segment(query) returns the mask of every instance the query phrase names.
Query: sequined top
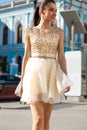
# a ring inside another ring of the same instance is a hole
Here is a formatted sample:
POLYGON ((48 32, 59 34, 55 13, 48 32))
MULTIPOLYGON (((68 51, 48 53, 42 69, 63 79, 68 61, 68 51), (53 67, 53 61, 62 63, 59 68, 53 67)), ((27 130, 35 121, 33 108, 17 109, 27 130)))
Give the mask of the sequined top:
POLYGON ((63 30, 60 29, 55 27, 51 27, 51 28, 46 30, 42 30, 38 28, 32 27, 33 28, 29 28, 25 31, 27 31, 27 36, 28 34, 30 38, 31 48, 31 55, 34 56, 50 56, 55 57, 57 51, 60 35, 60 33, 59 32, 63 30))

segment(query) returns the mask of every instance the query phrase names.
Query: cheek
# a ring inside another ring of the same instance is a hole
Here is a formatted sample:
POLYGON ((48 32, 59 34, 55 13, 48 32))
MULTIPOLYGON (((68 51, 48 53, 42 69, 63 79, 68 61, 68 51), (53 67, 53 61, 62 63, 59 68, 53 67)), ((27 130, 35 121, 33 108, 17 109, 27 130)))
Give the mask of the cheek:
POLYGON ((50 13, 46 13, 45 16, 46 18, 50 18, 52 14, 50 13))
POLYGON ((48 14, 45 14, 44 17, 46 19, 48 19, 48 14))
POLYGON ((46 11, 45 16, 49 16, 49 13, 47 12, 46 11))

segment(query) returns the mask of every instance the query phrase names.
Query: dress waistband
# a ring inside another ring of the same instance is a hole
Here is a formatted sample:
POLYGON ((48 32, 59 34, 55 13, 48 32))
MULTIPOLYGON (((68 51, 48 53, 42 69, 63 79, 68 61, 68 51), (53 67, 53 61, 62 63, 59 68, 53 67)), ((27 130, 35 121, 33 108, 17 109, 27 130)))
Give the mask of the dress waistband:
POLYGON ((43 56, 31 56, 31 58, 41 58, 52 59, 57 59, 55 57, 43 56))

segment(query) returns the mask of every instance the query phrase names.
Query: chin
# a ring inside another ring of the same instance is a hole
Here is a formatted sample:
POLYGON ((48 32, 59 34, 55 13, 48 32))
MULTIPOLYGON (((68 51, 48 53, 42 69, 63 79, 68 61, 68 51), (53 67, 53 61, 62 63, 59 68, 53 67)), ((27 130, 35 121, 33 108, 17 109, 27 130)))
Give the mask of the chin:
POLYGON ((52 20, 50 21, 54 23, 56 19, 54 20, 52 20))
POLYGON ((51 22, 53 22, 57 19, 55 18, 53 18, 52 17, 51 22))

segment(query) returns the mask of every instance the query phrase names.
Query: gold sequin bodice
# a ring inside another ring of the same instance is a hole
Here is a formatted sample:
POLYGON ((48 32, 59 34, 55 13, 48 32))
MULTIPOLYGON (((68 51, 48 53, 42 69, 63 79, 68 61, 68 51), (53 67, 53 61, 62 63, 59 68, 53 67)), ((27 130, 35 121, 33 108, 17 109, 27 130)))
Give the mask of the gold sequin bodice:
POLYGON ((50 56, 55 57, 57 51, 59 40, 59 33, 60 29, 58 28, 52 27, 49 29, 43 31, 43 30, 33 27, 32 28, 28 28, 27 31, 27 35, 28 33, 30 37, 31 49, 31 55, 35 55, 36 57, 36 55, 43 56, 50 56))

